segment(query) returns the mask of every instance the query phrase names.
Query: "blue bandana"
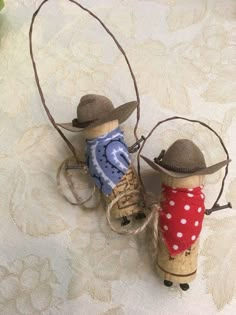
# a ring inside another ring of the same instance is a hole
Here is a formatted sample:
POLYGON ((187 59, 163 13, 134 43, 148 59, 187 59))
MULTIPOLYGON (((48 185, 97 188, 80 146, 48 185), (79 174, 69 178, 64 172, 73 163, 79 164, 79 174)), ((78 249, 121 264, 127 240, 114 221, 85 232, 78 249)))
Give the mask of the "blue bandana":
POLYGON ((114 188, 122 178, 129 168, 131 162, 130 157, 127 146, 124 140, 123 132, 122 132, 119 127, 114 130, 110 132, 105 135, 92 140, 86 140, 87 146, 87 163, 89 170, 90 174, 98 188, 106 195, 110 194, 114 188))

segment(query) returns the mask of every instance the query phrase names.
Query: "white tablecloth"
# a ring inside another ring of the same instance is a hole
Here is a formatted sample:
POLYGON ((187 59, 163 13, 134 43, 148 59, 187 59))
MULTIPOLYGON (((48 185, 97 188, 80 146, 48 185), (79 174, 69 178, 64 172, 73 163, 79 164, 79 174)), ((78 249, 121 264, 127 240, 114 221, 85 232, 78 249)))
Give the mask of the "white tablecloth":
MULTIPOLYGON (((58 192, 55 178, 58 165, 70 154, 62 140, 50 124, 40 102, 33 75, 28 46, 28 32, 31 16, 41 1, 37 0, 6 0, 6 5, 0 14, 0 181, 0 315, 26 314, 45 315, 80 314, 119 315, 123 314, 194 315, 236 314, 236 232, 236 219, 235 210, 224 210, 205 218, 201 239, 198 274, 189 291, 183 293, 177 285, 170 289, 165 288, 152 267, 148 254, 148 243, 144 234, 137 237, 118 236, 108 229, 102 204, 97 210, 86 211, 68 204, 58 192)), ((146 135, 156 122, 169 116, 180 115, 203 120, 216 130, 223 138, 233 160, 221 202, 230 201, 236 209, 236 144, 235 139, 236 119, 236 4, 234 0, 87 0, 80 1, 100 16, 117 37, 127 53, 136 75, 141 97, 141 120, 138 131, 139 135, 146 135)), ((75 116, 77 104, 81 96, 87 93, 97 93, 106 95, 117 105, 135 99, 134 88, 124 60, 114 44, 97 22, 66 0, 51 0, 42 10, 36 21, 34 36, 34 49, 46 101, 57 121, 71 121, 75 116)), ((190 138, 203 150, 208 164, 215 163, 226 157, 216 137, 200 125, 181 121, 166 124, 156 131, 145 147, 144 152, 151 159, 178 138, 190 138)), ((207 178, 206 186, 207 206, 211 205, 219 191, 223 171, 207 178)), ((133 143, 134 114, 123 126, 129 144, 133 143)), ((79 150, 83 153, 83 146, 77 134, 71 135, 68 131, 67 136, 75 144, 80 143, 79 150)))

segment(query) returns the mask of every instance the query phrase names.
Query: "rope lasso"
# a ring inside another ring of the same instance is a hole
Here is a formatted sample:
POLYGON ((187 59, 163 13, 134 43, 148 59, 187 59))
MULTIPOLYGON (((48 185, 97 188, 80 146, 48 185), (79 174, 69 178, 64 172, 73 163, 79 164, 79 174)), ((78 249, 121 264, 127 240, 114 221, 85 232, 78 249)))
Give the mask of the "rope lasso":
MULTIPOLYGON (((49 0, 44 0, 39 6, 33 14, 31 21, 29 32, 29 42, 30 56, 32 63, 36 84, 40 97, 42 104, 50 122, 62 138, 73 155, 76 161, 78 166, 83 170, 86 165, 86 163, 80 160, 78 156, 75 148, 71 142, 69 141, 60 128, 60 124, 56 123, 47 105, 43 90, 41 86, 36 63, 34 56, 33 47, 33 33, 35 20, 41 9, 49 0)), ((98 21, 105 31, 112 39, 123 56, 127 65, 132 78, 133 83, 135 91, 137 102, 137 108, 136 110, 137 114, 136 121, 134 129, 134 136, 136 140, 136 144, 132 145, 136 148, 133 149, 139 149, 139 144, 137 131, 140 118, 140 98, 136 78, 133 71, 127 55, 119 42, 112 32, 108 28, 100 18, 91 11, 82 5, 78 2, 74 0, 67 0, 72 3, 73 3, 81 9, 86 12, 91 16, 98 21)), ((62 188, 61 183, 61 175, 63 172, 63 167, 65 167, 68 162, 68 159, 65 159, 61 165, 58 170, 57 179, 58 187, 65 199, 72 204, 76 205, 80 205, 84 204, 77 195, 72 182, 66 170, 64 173, 67 183, 72 193, 76 200, 76 203, 69 200, 65 195, 62 188)), ((91 198, 94 193, 95 186, 92 193, 91 191, 91 198)))
MULTIPOLYGON (((56 123, 46 103, 45 97, 41 86, 38 74, 36 63, 34 56, 33 47, 33 40, 32 38, 35 20, 42 7, 50 0, 44 0, 39 6, 33 14, 31 21, 29 32, 29 41, 30 55, 33 67, 36 84, 38 89, 42 104, 51 123, 60 135, 65 142, 68 147, 71 151, 79 165, 81 162, 78 157, 75 149, 71 142, 69 141, 59 127, 59 124, 56 123)), ((140 118, 140 98, 136 78, 135 76, 128 58, 123 48, 117 39, 100 18, 87 8, 83 6, 78 2, 74 0, 67 0, 72 3, 73 3, 91 16, 98 21, 103 28, 110 36, 123 56, 127 65, 132 78, 138 105, 137 106, 137 118, 136 123, 134 129, 134 135, 137 142, 138 140, 138 136, 137 131, 140 118)))

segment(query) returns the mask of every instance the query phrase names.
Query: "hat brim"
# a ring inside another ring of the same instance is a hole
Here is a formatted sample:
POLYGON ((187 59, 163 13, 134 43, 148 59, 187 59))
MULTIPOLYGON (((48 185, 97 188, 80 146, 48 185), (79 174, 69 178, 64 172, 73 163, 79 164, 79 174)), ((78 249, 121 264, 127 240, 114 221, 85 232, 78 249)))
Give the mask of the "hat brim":
POLYGON ((120 124, 127 120, 129 117, 137 107, 138 103, 136 101, 132 101, 127 103, 126 103, 119 106, 115 108, 110 112, 106 114, 101 118, 93 122, 88 126, 84 128, 75 127, 70 123, 66 123, 56 124, 61 127, 63 127, 62 128, 72 132, 80 132, 86 129, 92 128, 114 120, 118 120, 120 124))
POLYGON ((213 165, 197 171, 190 173, 181 173, 169 170, 168 170, 160 165, 157 164, 152 161, 146 157, 141 155, 142 159, 150 166, 155 170, 161 173, 163 173, 175 178, 185 178, 193 176, 202 175, 208 175, 212 174, 216 172, 223 167, 228 164, 231 160, 229 159, 222 161, 213 165))

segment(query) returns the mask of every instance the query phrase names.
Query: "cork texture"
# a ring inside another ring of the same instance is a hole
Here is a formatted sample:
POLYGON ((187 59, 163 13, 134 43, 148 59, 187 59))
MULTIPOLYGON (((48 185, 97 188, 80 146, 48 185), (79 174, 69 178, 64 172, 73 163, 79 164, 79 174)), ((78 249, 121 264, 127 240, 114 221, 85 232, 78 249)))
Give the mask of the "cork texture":
MULTIPOLYGON (((137 194, 131 194, 133 195, 128 195, 120 199, 115 205, 111 212, 111 216, 115 218, 120 218, 124 216, 128 216, 139 212, 144 210, 143 205, 142 199, 141 195, 137 194)), ((136 172, 133 166, 131 166, 127 172, 122 178, 118 185, 114 188, 112 192, 109 196, 105 198, 107 204, 109 203, 116 198, 116 197, 125 192, 129 193, 133 190, 137 190, 140 189, 140 186, 136 172)))
POLYGON ((199 243, 199 239, 197 239, 195 243, 187 250, 175 256, 170 255, 166 246, 160 234, 159 236, 158 249, 158 253, 156 262, 156 266, 158 274, 164 279, 172 282, 183 283, 188 283, 194 280, 196 276, 197 270, 197 263, 199 243))

